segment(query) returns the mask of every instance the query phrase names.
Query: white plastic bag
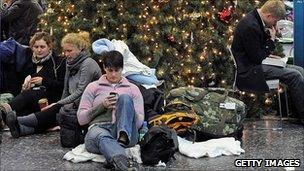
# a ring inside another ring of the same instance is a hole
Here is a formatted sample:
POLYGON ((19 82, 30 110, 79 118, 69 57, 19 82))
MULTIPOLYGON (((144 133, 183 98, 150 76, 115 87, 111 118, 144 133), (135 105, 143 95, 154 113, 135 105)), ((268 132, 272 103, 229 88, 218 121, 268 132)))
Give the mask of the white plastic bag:
POLYGON ((292 21, 286 20, 280 20, 277 22, 277 26, 280 31, 282 35, 282 39, 284 40, 285 39, 293 39, 293 33, 294 23, 292 21))

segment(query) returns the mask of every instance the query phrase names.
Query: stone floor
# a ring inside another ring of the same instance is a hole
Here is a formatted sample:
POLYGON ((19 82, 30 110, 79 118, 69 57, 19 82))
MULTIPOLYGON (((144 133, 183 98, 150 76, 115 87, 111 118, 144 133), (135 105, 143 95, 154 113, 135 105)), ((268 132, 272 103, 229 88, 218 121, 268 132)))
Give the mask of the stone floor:
MULTIPOLYGON (((141 170, 253 170, 260 169, 256 167, 238 168, 234 166, 234 161, 237 159, 300 159, 301 163, 300 167, 290 168, 297 170, 304 170, 304 130, 303 126, 286 122, 283 123, 283 131, 263 130, 250 129, 255 127, 257 123, 258 127, 267 125, 266 126, 270 127, 278 124, 277 121, 259 121, 257 122, 246 122, 243 138, 242 147, 245 151, 245 153, 239 156, 224 156, 213 158, 207 158, 207 157, 196 159, 186 157, 180 154, 176 154, 176 159, 168 164, 166 168, 146 167, 141 166, 141 170)), ((11 137, 9 132, 5 131, 0 136, 2 138, 2 142, 0 145, 0 169, 3 170, 91 170, 104 170, 102 164, 91 162, 76 164, 62 160, 63 155, 69 150, 61 147, 59 143, 59 132, 53 132, 45 134, 35 135, 14 139, 11 137)), ((283 167, 266 168, 262 166, 261 170, 283 170, 288 169, 283 167)))

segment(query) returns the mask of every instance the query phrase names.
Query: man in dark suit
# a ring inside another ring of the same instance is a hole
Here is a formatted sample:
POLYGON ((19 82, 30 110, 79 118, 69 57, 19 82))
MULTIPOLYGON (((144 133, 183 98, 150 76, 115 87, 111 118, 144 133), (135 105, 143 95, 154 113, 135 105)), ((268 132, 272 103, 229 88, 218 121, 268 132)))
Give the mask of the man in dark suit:
POLYGON ((268 91, 268 87, 266 83, 265 79, 278 79, 289 87, 291 93, 291 97, 296 107, 297 113, 304 125, 304 85, 303 68, 294 65, 290 65, 285 68, 262 64, 262 60, 268 57, 275 58, 279 58, 281 57, 271 54, 275 47, 274 43, 276 32, 276 22, 285 17, 285 4, 280 0, 268 0, 261 8, 255 9, 247 14, 244 18, 242 18, 236 27, 234 34, 234 37, 231 49, 237 64, 237 72, 236 85, 239 90, 244 90, 264 92, 268 91))

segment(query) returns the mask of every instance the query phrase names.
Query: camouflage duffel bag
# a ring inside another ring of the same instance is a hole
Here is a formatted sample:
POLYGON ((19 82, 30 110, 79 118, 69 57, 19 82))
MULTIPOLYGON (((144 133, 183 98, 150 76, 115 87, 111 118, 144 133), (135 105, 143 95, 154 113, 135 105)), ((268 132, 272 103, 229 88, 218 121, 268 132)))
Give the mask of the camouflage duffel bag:
POLYGON ((166 97, 166 101, 165 112, 169 112, 186 110, 190 110, 196 114, 199 118, 197 122, 190 126, 190 129, 195 131, 199 137, 200 132, 205 135, 209 135, 214 138, 228 136, 234 136, 235 133, 243 129, 243 122, 246 115, 246 105, 241 101, 234 98, 228 96, 228 90, 220 89, 222 91, 215 91, 211 89, 206 89, 194 87, 182 87, 171 90, 166 97))

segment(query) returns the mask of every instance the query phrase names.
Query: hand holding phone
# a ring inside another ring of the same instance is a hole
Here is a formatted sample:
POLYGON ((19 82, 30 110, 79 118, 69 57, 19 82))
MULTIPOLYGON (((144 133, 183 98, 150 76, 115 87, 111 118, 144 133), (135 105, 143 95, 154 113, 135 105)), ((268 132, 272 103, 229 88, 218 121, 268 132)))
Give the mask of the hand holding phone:
POLYGON ((107 108, 115 109, 113 108, 115 108, 118 97, 118 94, 114 92, 110 92, 109 94, 110 95, 106 97, 103 103, 103 105, 107 108))
POLYGON ((109 94, 113 96, 116 96, 119 95, 115 92, 110 92, 109 94))

